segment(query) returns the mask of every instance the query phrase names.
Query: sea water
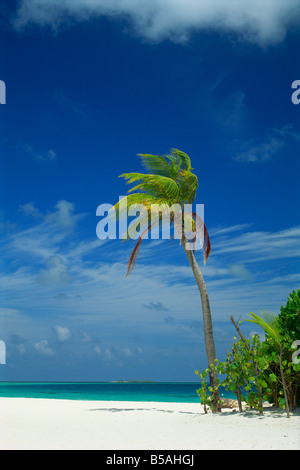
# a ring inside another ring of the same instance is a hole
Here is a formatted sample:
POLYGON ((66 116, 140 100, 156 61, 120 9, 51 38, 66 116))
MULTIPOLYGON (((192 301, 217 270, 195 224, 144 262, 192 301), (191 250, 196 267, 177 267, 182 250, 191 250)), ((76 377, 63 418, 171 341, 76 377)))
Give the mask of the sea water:
MULTIPOLYGON (((41 383, 39 382, 2 382, 0 385, 0 397, 42 398, 53 399, 86 400, 115 401, 131 401, 164 402, 200 403, 200 399, 196 391, 200 388, 200 383, 189 383, 137 382, 96 382, 87 383, 75 382, 70 383, 54 382, 41 383)), ((235 398, 234 395, 221 389, 219 394, 226 398, 235 398)))

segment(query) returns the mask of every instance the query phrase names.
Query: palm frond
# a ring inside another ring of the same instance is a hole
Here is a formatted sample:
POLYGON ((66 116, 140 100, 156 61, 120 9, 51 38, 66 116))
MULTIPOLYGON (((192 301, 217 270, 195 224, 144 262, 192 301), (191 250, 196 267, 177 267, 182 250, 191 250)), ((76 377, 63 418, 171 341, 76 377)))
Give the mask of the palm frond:
POLYGON ((205 265, 211 253, 211 245, 209 236, 207 228, 204 223, 203 229, 204 231, 204 240, 202 249, 204 254, 204 263, 205 265))
POLYGON ((177 181, 179 175, 180 169, 180 163, 171 162, 169 166, 169 168, 170 178, 171 178, 176 181, 177 181))
MULTIPOLYGON (((163 222, 168 215, 170 224, 174 225, 175 232, 180 235, 176 237, 181 239, 183 226, 182 213, 183 207, 185 203, 192 204, 195 198, 198 185, 198 180, 196 175, 192 173, 191 161, 188 155, 180 150, 173 148, 169 154, 165 155, 139 154, 142 160, 143 166, 148 170, 148 174, 135 172, 125 173, 119 176, 126 180, 126 184, 132 185, 126 197, 126 210, 134 204, 143 204, 145 208, 144 220, 140 226, 144 226, 144 221, 149 224, 147 228, 139 238, 131 254, 128 265, 127 277, 134 267, 137 259, 141 243, 152 225, 163 222), (152 215, 153 204, 159 206, 158 212, 154 216, 154 221, 152 215), (174 209, 170 210, 175 205, 179 206, 175 213, 174 209), (179 213, 181 217, 177 217, 179 213)), ((192 225, 192 237, 194 236, 195 242, 200 242, 204 257, 204 263, 206 263, 211 253, 211 246, 208 231, 202 219, 196 213, 191 213, 192 225)), ((122 215, 122 205, 123 199, 114 206, 118 217, 122 215)), ((132 226, 132 231, 135 230, 140 222, 137 219, 132 226)), ((128 228, 124 238, 131 237, 128 228)))
POLYGON ((251 319, 247 319, 246 321, 259 325, 265 332, 268 335, 274 340, 276 344, 280 345, 280 335, 276 322, 276 318, 274 314, 269 312, 261 312, 262 317, 252 312, 250 312, 249 316, 250 314, 251 319))
POLYGON ((127 173, 120 176, 124 177, 127 181, 127 184, 132 184, 134 181, 139 183, 128 191, 130 193, 137 190, 141 191, 146 192, 151 195, 162 198, 178 199, 180 192, 179 188, 176 182, 172 179, 164 176, 158 175, 135 173, 127 173))
POLYGON ((189 171, 184 170, 180 170, 179 175, 179 180, 178 185, 180 189, 180 198, 183 203, 192 203, 194 200, 196 196, 196 192, 198 188, 198 179, 196 175, 189 171))
POLYGON ((126 180, 126 184, 131 184, 137 181, 141 181, 148 180, 146 179, 150 176, 147 174, 135 172, 130 172, 132 173, 126 173, 122 174, 118 177, 123 178, 126 180))
POLYGON ((134 268, 138 257, 139 251, 140 246, 143 239, 150 229, 151 227, 151 225, 150 224, 144 232, 143 232, 135 246, 130 256, 128 263, 126 278, 128 277, 133 270, 134 268))
POLYGON ((124 239, 130 239, 134 240, 137 239, 136 234, 137 236, 137 230, 140 226, 139 233, 143 228, 145 231, 145 227, 148 227, 151 221, 151 211, 149 207, 149 210, 146 206, 142 206, 145 208, 140 213, 129 225, 126 233, 123 238, 124 239))
POLYGON ((191 165, 191 161, 189 156, 184 152, 174 148, 171 151, 171 153, 177 155, 175 156, 179 157, 182 163, 182 168, 188 171, 189 171, 192 169, 191 165))
POLYGON ((127 214, 127 211, 130 206, 138 204, 143 204, 148 208, 153 204, 159 203, 160 199, 147 193, 132 193, 125 196, 117 203, 112 207, 114 207, 117 218, 119 218, 123 215, 127 214))
POLYGON ((204 222, 201 217, 197 214, 193 212, 184 212, 183 226, 185 238, 192 244, 193 250, 200 249, 202 250, 205 265, 211 253, 211 245, 208 231, 206 226, 204 222))
POLYGON ((170 176, 169 169, 169 165, 165 158, 161 155, 141 154, 137 154, 142 158, 142 162, 145 167, 152 174, 164 176, 168 177, 170 176))
POLYGON ((211 253, 211 245, 208 231, 206 226, 204 222, 201 217, 197 214, 193 212, 192 213, 192 214, 196 221, 196 235, 198 238, 199 236, 202 241, 202 246, 201 248, 203 253, 204 259, 204 263, 205 265, 211 253))

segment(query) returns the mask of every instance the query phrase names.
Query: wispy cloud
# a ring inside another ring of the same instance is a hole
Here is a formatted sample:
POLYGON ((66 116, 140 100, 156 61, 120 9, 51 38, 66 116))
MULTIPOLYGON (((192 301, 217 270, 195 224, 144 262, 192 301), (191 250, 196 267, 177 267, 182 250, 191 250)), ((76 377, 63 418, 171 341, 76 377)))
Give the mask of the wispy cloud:
POLYGON ((32 202, 28 203, 27 203, 20 205, 19 210, 19 211, 23 213, 27 216, 30 215, 36 218, 38 218, 42 216, 42 215, 36 207, 34 203, 32 202))
POLYGON ((162 311, 168 311, 169 309, 165 307, 164 306, 161 302, 151 302, 148 304, 143 304, 143 308, 144 307, 151 310, 162 311))
POLYGON ((225 236, 220 238, 215 246, 214 251, 217 257, 222 254, 232 254, 243 255, 249 263, 254 263, 260 261, 286 259, 290 258, 295 259, 300 256, 300 248, 299 244, 300 232, 300 226, 290 228, 276 232, 263 232, 253 231, 239 234, 233 237, 231 236, 225 236))
POLYGON ((53 255, 48 258, 46 265, 46 269, 42 269, 38 275, 38 279, 41 283, 46 284, 54 284, 65 285, 71 283, 72 277, 67 267, 59 256, 53 255))
POLYGON ((250 2, 229 2, 225 0, 212 1, 206 0, 200 2, 196 0, 187 0, 183 1, 173 0, 164 1, 156 0, 142 2, 138 0, 96 0, 66 0, 62 2, 56 0, 22 0, 13 20, 14 28, 21 29, 30 23, 35 23, 41 26, 49 26, 56 31, 64 24, 73 21, 84 21, 98 16, 121 17, 130 20, 137 35, 152 41, 160 41, 166 39, 170 39, 177 42, 185 42, 194 31, 210 29, 225 32, 235 33, 241 39, 262 45, 275 44, 283 40, 290 25, 295 25, 299 16, 299 5, 293 0, 279 1, 266 1, 254 0, 250 2))
MULTIPOLYGON (((10 299, 8 307, 15 308, 24 303, 30 311, 30 306, 36 310, 46 308, 50 311, 71 312, 74 318, 85 318, 85 321, 97 322, 101 311, 101 319, 106 321, 124 317, 119 310, 126 311, 126 320, 136 318, 137 311, 144 315, 143 310, 151 310, 153 319, 167 311, 181 315, 185 312, 188 298, 189 312, 199 312, 199 300, 192 274, 184 254, 178 244, 167 251, 164 243, 153 246, 145 240, 141 248, 141 254, 133 274, 125 281, 127 260, 132 246, 122 245, 119 251, 115 250, 116 244, 121 245, 118 241, 101 241, 96 239, 83 239, 75 229, 84 215, 77 213, 73 205, 65 201, 62 207, 72 209, 60 214, 66 216, 67 227, 72 226, 73 232, 65 231, 65 224, 57 215, 60 205, 43 217, 31 220, 36 224, 25 230, 20 229, 15 231, 14 236, 2 242, 5 254, 4 263, 8 266, 3 278, 4 300, 10 299), (174 264, 174 249, 178 262, 174 264), (154 296, 162 300, 153 300, 154 296)), ((229 227, 218 227, 212 230, 213 253, 207 265, 202 268, 213 297, 225 294, 237 303, 246 293, 240 287, 240 282, 272 286, 272 279, 279 276, 279 272, 268 265, 279 260, 292 261, 300 256, 299 242, 300 226, 276 232, 253 231, 249 224, 237 224, 229 227)), ((293 284, 293 279, 285 277, 282 272, 282 290, 293 284)), ((216 313, 217 317, 222 317, 222 307, 216 313)), ((297 274, 293 271, 285 274, 297 274)))
POLYGON ((268 137, 265 141, 257 144, 252 142, 243 143, 239 152, 237 152, 234 158, 235 160, 240 162, 257 163, 261 163, 273 159, 283 147, 284 143, 282 139, 274 137, 268 137))
POLYGON ((54 99, 59 106, 63 109, 69 111, 79 118, 84 119, 88 117, 89 115, 86 109, 86 105, 82 102, 77 99, 69 97, 60 89, 56 89, 54 93, 54 99))
POLYGON ((225 226, 212 228, 210 231, 210 234, 216 236, 220 236, 226 234, 228 234, 234 232, 239 232, 249 230, 251 226, 251 224, 235 224, 237 225, 225 226))
POLYGON ((292 124, 287 124, 280 128, 279 129, 275 128, 273 130, 274 132, 285 138, 291 138, 296 141, 299 142, 300 142, 300 133, 296 131, 295 130, 292 124))
POLYGON ((236 90, 230 94, 224 100, 219 100, 214 109, 218 109, 214 114, 214 118, 217 122, 219 126, 227 128, 225 129, 237 130, 242 127, 244 122, 247 111, 245 96, 244 92, 240 90, 236 90))
POLYGON ((35 148, 30 144, 26 143, 27 144, 23 144, 19 147, 19 151, 31 159, 34 160, 47 163, 54 162, 57 160, 57 153, 52 149, 44 150, 46 149, 40 150, 39 150, 35 148))
MULTIPOLYGON (((70 202, 62 206, 72 208, 67 214, 67 220, 72 219, 72 231, 66 231, 64 223, 59 223, 60 218, 50 216, 60 210, 57 205, 44 215, 34 203, 27 207, 27 223, 33 224, 28 228, 23 230, 24 216, 17 224, 12 236, 3 240, 2 245, 4 256, 1 275, 2 279, 0 291, 3 306, 0 310, 0 321, 5 327, 2 333, 4 340, 8 339, 10 349, 23 359, 28 356, 52 361, 85 355, 85 361, 90 359, 105 364, 139 363, 159 350, 161 354, 167 354, 170 335, 176 343, 188 348, 202 337, 200 297, 184 252, 178 244, 169 245, 168 241, 158 244, 145 240, 141 248, 141 255, 132 275, 126 280, 127 261, 132 245, 122 244, 117 240, 102 242, 96 238, 84 238, 80 229, 83 214, 77 213, 75 208, 70 202), (33 208, 38 211, 38 217, 32 217, 33 208)), ((203 268, 201 254, 197 255, 208 287, 214 322, 226 322, 231 313, 236 317, 265 308, 277 311, 291 290, 299 285, 300 275, 296 268, 295 260, 300 258, 299 240, 300 227, 271 232, 254 230, 248 223, 213 228, 211 237, 214 249, 207 265, 203 268)), ((224 330, 216 334, 227 341, 224 330)))
POLYGON ((262 141, 252 140, 244 142, 240 142, 237 144, 239 148, 235 153, 234 158, 237 161, 243 163, 263 163, 272 160, 277 157, 288 142, 292 140, 296 142, 300 142, 300 134, 296 132, 291 124, 287 124, 279 128, 274 128, 269 130, 264 140, 262 141))

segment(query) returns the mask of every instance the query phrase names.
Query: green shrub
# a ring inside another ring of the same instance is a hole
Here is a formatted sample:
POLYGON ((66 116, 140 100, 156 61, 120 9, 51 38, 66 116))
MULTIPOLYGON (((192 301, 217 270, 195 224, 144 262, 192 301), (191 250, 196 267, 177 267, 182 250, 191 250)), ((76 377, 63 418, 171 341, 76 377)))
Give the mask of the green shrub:
POLYGON ((296 340, 300 340, 300 288, 296 292, 295 290, 289 294, 288 300, 286 305, 280 307, 280 313, 278 317, 278 324, 281 330, 282 334, 286 336, 292 342, 296 340))
MULTIPOLYGON (((231 316, 231 318, 241 338, 233 344, 232 350, 223 362, 216 360, 214 367, 217 373, 226 377, 221 382, 218 378, 218 385, 236 394, 240 411, 242 411, 241 401, 246 402, 247 406, 258 410, 262 414, 264 401, 286 409, 289 416, 289 409, 293 410, 300 405, 300 365, 291 359, 294 351, 292 344, 296 340, 300 340, 300 290, 292 292, 289 296, 287 304, 281 307, 279 317, 263 314, 263 319, 257 315, 251 314, 252 320, 247 320, 258 324, 264 328, 266 333, 264 342, 260 342, 259 335, 254 335, 251 339, 245 339, 239 328, 231 316)), ((208 376, 208 369, 200 373, 196 371, 201 380, 201 387, 197 391, 202 403, 206 407, 211 406, 215 391, 210 386, 207 382, 208 376)))

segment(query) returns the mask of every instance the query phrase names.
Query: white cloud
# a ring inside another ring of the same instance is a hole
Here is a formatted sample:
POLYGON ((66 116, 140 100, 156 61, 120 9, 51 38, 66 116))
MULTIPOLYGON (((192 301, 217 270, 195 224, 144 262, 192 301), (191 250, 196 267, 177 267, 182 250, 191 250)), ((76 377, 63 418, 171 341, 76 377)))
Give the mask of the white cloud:
POLYGON ((53 212, 47 215, 45 218, 48 223, 52 223, 56 224, 63 229, 68 231, 74 229, 75 223, 75 219, 73 215, 75 208, 74 204, 64 200, 62 200, 57 203, 55 207, 56 211, 53 212))
POLYGON ((20 345, 18 345, 18 350, 20 355, 24 355, 26 353, 26 349, 24 345, 22 344, 20 345))
POLYGON ((85 331, 83 330, 81 330, 80 333, 82 336, 82 342, 85 343, 90 343, 92 340, 91 336, 85 331))
POLYGON ((56 332, 57 340, 58 342, 62 343, 66 342, 70 340, 72 336, 70 330, 67 328, 63 327, 59 325, 56 325, 54 328, 55 334, 56 332))
MULTIPOLYGON (((74 214, 75 208, 73 204, 67 201, 62 200, 57 203, 54 209, 46 214, 42 214, 33 202, 27 203, 20 206, 20 211, 27 216, 32 216, 36 219, 36 223, 29 228, 25 229, 14 229, 14 235, 6 244, 5 257, 13 257, 22 252, 24 256, 28 257, 31 265, 36 261, 41 261, 48 264, 47 271, 50 267, 54 268, 55 261, 50 260, 51 257, 58 255, 60 244, 64 242, 67 237, 70 241, 70 248, 71 246, 73 233, 79 220, 83 218, 86 214, 74 214)), ((89 245, 84 242, 78 243, 72 248, 76 251, 70 250, 70 256, 78 256, 84 252, 86 253, 100 245, 100 241, 96 240, 89 245)), ((60 255, 61 260, 65 265, 66 261, 65 256, 60 255)))
POLYGON ((36 208, 34 203, 32 202, 21 205, 20 204, 19 210, 27 216, 30 215, 37 218, 41 217, 41 215, 38 209, 36 208))
POLYGON ((35 349, 39 354, 47 356, 52 357, 55 355, 55 351, 51 348, 50 347, 47 340, 42 340, 36 343, 35 343, 34 347, 35 349))
POLYGON ((157 41, 168 39, 179 42, 185 42, 193 31, 212 29, 226 32, 235 33, 242 39, 262 45, 275 44, 283 40, 290 25, 296 24, 299 17, 299 3, 295 0, 233 0, 229 1, 225 0, 129 0, 63 0, 22 0, 13 21, 14 28, 21 29, 29 23, 35 23, 41 26, 49 26, 56 30, 63 24, 68 24, 71 20, 85 21, 98 16, 121 17, 128 19, 137 34, 149 40, 157 41))
POLYGON ((102 356, 102 351, 100 347, 98 346, 96 346, 93 348, 95 353, 100 356, 102 356))
POLYGON ((55 255, 50 257, 47 261, 47 268, 41 270, 37 280, 45 284, 61 284, 65 285, 71 283, 72 277, 67 267, 62 260, 60 256, 55 255))
POLYGON ((240 279, 245 280, 252 280, 253 278, 253 276, 251 272, 242 264, 239 264, 238 263, 231 265, 229 268, 229 273, 233 276, 240 279))
POLYGON ((8 319, 8 318, 12 318, 18 320, 20 312, 17 309, 0 307, 0 320, 4 321, 3 320, 3 318, 8 319))
POLYGON ((129 357, 133 356, 133 352, 129 349, 131 348, 125 348, 121 351, 122 353, 125 357, 129 357))
POLYGON ((113 359, 113 355, 110 349, 108 347, 104 352, 104 358, 109 361, 109 360, 113 359))

